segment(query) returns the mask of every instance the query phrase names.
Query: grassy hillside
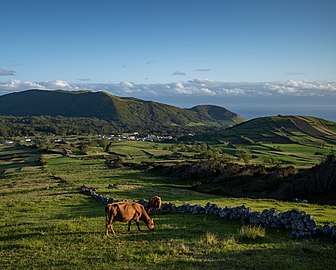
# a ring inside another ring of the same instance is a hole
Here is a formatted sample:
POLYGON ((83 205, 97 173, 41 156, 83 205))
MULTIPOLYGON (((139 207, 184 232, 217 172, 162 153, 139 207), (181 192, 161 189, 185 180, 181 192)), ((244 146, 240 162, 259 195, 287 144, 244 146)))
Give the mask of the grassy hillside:
POLYGON ((236 114, 222 107, 213 105, 200 105, 193 107, 189 110, 199 113, 205 117, 209 119, 209 121, 213 120, 214 119, 226 126, 226 125, 231 126, 232 120, 235 120, 237 124, 238 123, 242 122, 245 120, 243 118, 236 114))
MULTIPOLYGON (((139 126, 169 126, 173 125, 182 126, 222 126, 227 127, 241 122, 242 118, 235 114, 223 108, 215 107, 216 115, 199 110, 194 110, 184 109, 160 103, 132 98, 123 98, 114 96, 104 92, 76 91, 63 91, 29 90, 23 92, 7 94, 0 97, 0 115, 25 116, 54 116, 77 117, 93 117, 116 122, 122 125, 134 127, 139 126)), ((212 111, 211 105, 207 111, 212 111)))
MULTIPOLYGON (((331 222, 335 223, 335 207, 310 204, 288 203, 272 200, 237 198, 225 198, 186 190, 177 186, 166 186, 170 179, 154 176, 144 172, 127 168, 113 170, 105 168, 103 160, 81 160, 77 158, 61 158, 56 155, 44 155, 46 166, 31 166, 29 159, 35 160, 37 152, 33 152, 31 157, 22 147, 12 146, 0 146, 0 153, 23 154, 27 155, 12 159, 8 156, 0 161, 3 171, 8 166, 18 168, 1 175, 0 218, 0 269, 128 269, 132 268, 147 269, 231 269, 332 269, 335 264, 335 244, 319 240, 291 240, 286 232, 267 228, 264 236, 258 239, 240 237, 242 225, 240 222, 225 220, 213 216, 182 214, 155 216, 155 233, 151 234, 146 231, 139 233, 133 223, 131 233, 127 233, 127 223, 116 223, 114 227, 118 235, 112 237, 103 237, 105 222, 103 214, 103 206, 87 196, 79 193, 78 185, 90 184, 96 187, 98 192, 114 198, 126 198, 131 200, 149 197, 154 194, 161 195, 164 202, 171 201, 181 204, 185 202, 205 204, 210 201, 223 206, 229 205, 233 206, 244 204, 255 210, 260 210, 273 207, 282 211, 295 208, 304 210, 314 216, 318 223, 331 222), (116 184, 111 188, 106 188, 110 184, 116 184)), ((145 225, 141 223, 141 228, 145 231, 145 225)))
POLYGON ((244 144, 249 143, 249 138, 251 143, 295 143, 307 145, 316 145, 321 146, 327 144, 336 144, 336 123, 334 122, 318 118, 305 116, 273 116, 267 117, 258 118, 242 123, 224 131, 222 134, 223 138, 233 143, 242 143, 244 144))

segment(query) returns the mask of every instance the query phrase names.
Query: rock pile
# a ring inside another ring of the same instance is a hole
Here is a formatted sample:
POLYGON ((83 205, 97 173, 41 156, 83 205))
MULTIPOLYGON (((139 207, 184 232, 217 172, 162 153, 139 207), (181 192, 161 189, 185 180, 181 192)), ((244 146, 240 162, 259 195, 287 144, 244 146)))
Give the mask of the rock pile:
MULTIPOLYGON (((185 204, 178 206, 171 202, 162 204, 161 214, 185 213, 213 215, 224 219, 239 220, 243 223, 261 225, 273 228, 290 230, 290 236, 294 238, 323 237, 329 238, 334 242, 336 242, 336 225, 326 224, 323 226, 318 226, 313 218, 308 214, 300 210, 291 210, 284 212, 279 212, 274 209, 266 209, 261 212, 253 211, 244 205, 235 207, 228 206, 223 208, 215 204, 208 202, 204 207, 198 204, 185 204)), ((91 196, 104 204, 115 202, 118 202, 112 198, 106 198, 101 195, 97 194, 93 188, 85 186, 81 186, 81 192, 91 196)), ((147 206, 147 200, 141 198, 138 202, 145 207, 147 206)))
POLYGON ((112 198, 106 198, 103 196, 96 193, 96 189, 95 188, 84 185, 80 187, 81 194, 82 193, 83 193, 92 197, 97 200, 101 203, 103 204, 107 204, 112 203, 117 201, 112 198))
POLYGON ((253 211, 249 208, 244 206, 228 207, 221 208, 217 204, 213 204, 209 202, 203 207, 197 204, 195 205, 185 204, 177 207, 177 206, 171 203, 167 204, 163 204, 162 208, 164 213, 168 210, 172 213, 182 213, 203 214, 214 215, 222 218, 234 220, 239 220, 244 223, 251 224, 256 224, 278 229, 286 229, 291 231, 290 233, 291 237, 296 238, 319 237, 329 237, 334 241, 336 241, 336 226, 332 226, 330 223, 323 226, 318 226, 315 221, 311 216, 303 211, 297 210, 291 210, 284 212, 279 212, 274 209, 267 209, 260 212, 253 211))
POLYGON ((143 199, 141 199, 138 201, 137 202, 142 205, 146 208, 148 203, 147 200, 143 199))

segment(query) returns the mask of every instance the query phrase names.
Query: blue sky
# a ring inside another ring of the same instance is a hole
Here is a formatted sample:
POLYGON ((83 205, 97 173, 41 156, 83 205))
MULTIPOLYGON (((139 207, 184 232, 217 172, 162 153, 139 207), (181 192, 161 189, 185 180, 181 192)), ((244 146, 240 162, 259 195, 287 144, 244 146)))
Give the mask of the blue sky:
POLYGON ((113 1, 109 0, 60 0, 56 1, 34 0, 1 1, 0 22, 0 94, 31 88, 53 89, 60 88, 72 89, 83 88, 95 90, 105 90, 117 95, 131 95, 150 98, 157 99, 162 96, 186 95, 192 96, 243 96, 269 95, 278 96, 330 96, 335 99, 336 85, 336 1, 332 0, 181 0, 132 0, 113 1), (194 83, 201 79, 204 83, 194 83), (249 86, 241 83, 248 82, 249 86))

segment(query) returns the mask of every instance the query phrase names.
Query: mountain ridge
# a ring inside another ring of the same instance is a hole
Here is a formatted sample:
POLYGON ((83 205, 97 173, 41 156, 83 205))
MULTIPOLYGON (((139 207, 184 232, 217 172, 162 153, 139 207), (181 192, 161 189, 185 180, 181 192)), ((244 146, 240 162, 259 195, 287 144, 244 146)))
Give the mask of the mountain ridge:
POLYGON ((33 89, 12 93, 0 96, 0 115, 13 116, 53 116, 76 117, 94 117, 100 119, 117 122, 123 125, 151 125, 202 126, 221 126, 227 128, 243 121, 243 117, 222 107, 211 105, 201 105, 188 109, 181 108, 166 104, 152 101, 148 101, 130 97, 118 97, 102 91, 94 92, 87 90, 70 91, 62 90, 44 90, 33 89))

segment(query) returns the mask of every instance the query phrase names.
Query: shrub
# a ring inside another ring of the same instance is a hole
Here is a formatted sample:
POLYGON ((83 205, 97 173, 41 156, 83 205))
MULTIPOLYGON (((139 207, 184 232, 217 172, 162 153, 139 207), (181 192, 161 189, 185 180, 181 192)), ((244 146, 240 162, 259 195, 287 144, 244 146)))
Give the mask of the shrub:
POLYGON ((243 160, 245 164, 246 163, 249 163, 251 159, 251 152, 247 150, 239 149, 236 150, 236 155, 238 158, 243 160))
POLYGON ((123 167, 123 158, 118 155, 111 155, 107 157, 106 156, 105 164, 107 167, 112 168, 119 168, 123 167))
POLYGON ((238 238, 241 240, 253 240, 257 239, 264 238, 266 233, 265 228, 264 228, 259 225, 260 226, 247 225, 243 225, 238 232, 238 238))
POLYGON ((223 243, 226 248, 232 249, 236 247, 238 243, 237 244, 236 235, 230 235, 230 236, 223 240, 223 243))
POLYGON ((205 235, 205 242, 209 245, 214 245, 218 243, 218 239, 216 234, 209 232, 208 231, 205 235))
POLYGON ((41 166, 45 166, 47 163, 47 161, 42 155, 39 159, 39 161, 41 165, 41 166))

